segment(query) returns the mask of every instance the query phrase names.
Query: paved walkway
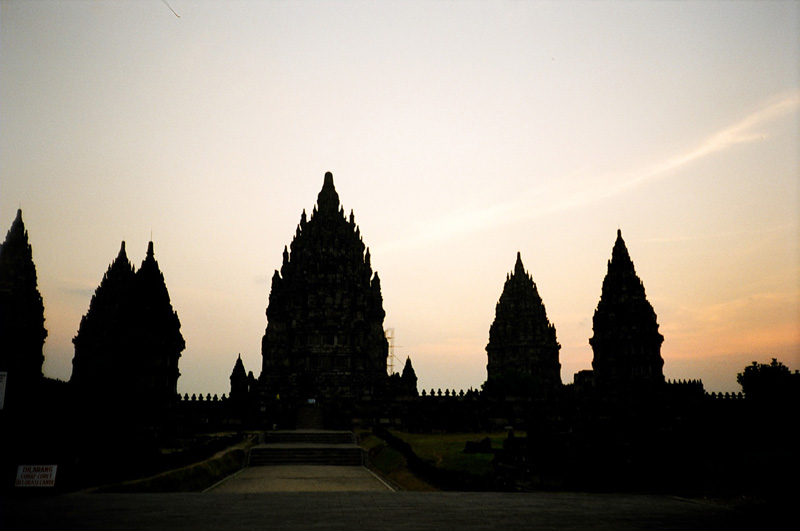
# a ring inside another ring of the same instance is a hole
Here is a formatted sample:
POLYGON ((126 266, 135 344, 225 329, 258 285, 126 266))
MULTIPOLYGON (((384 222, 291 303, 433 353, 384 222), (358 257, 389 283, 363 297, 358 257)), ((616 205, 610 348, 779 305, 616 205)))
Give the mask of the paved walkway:
POLYGON ((635 530, 666 531, 780 529, 775 522, 766 522, 753 515, 714 505, 665 496, 569 493, 519 493, 393 492, 364 467, 316 466, 251 466, 202 493, 116 494, 79 493, 48 496, 45 491, 15 493, 9 498, 0 499, 0 530, 55 529, 62 531, 117 531, 138 530, 202 531, 219 529, 289 531, 325 530, 438 531, 534 530, 541 531, 566 530, 624 531, 635 530))
POLYGON ((212 491, 205 493, 144 494, 76 494, 5 499, 0 502, 0 530, 48 529, 92 531, 137 530, 203 531, 223 529, 293 531, 320 530, 443 531, 500 530, 505 531, 534 529, 538 531, 563 530, 676 530, 780 529, 768 523, 755 520, 732 510, 663 496, 553 493, 451 493, 375 492, 331 492, 229 493, 212 491))
POLYGON ((360 466, 339 466, 294 465, 290 466, 257 466, 246 468, 206 491, 213 494, 226 493, 304 492, 386 492, 392 490, 367 469, 360 466))

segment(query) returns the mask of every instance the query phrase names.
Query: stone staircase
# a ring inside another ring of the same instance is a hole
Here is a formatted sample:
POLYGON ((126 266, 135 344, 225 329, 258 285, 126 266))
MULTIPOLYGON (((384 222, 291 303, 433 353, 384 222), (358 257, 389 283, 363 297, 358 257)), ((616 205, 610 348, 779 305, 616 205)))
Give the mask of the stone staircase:
POLYGON ((362 449, 356 445, 353 433, 344 431, 297 430, 295 431, 277 431, 267 432, 264 443, 254 447, 250 450, 249 466, 302 465, 356 466, 363 466, 362 449))
POLYGON ((349 431, 304 430, 287 430, 285 431, 270 431, 265 434, 265 444, 307 444, 330 445, 355 445, 355 437, 353 433, 349 431))

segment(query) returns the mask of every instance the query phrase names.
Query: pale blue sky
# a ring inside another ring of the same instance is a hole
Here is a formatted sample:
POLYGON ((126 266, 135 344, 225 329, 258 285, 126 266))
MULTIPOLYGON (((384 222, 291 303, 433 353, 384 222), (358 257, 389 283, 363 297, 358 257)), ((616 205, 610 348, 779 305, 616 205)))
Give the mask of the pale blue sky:
POLYGON ((518 251, 537 284, 561 345, 562 380, 591 367, 591 324, 617 228, 621 229, 666 339, 662 348, 667 378, 702 378, 709 391, 736 391, 735 374, 751 361, 777 358, 800 370, 800 159, 800 4, 793 2, 345 2, 169 1, 179 18, 160 0, 77 2, 4 2, 0 3, 0 218, 6 231, 21 205, 33 248, 50 333, 45 346, 47 376, 70 378, 73 335, 122 238, 138 268, 151 235, 188 346, 181 359, 180 392, 226 393, 237 353, 257 376, 270 280, 304 210, 311 212, 325 171, 332 171, 345 211, 353 210, 382 282, 387 327, 395 328, 398 358, 412 357, 421 388, 477 388, 485 379, 485 346, 498 297, 518 251))

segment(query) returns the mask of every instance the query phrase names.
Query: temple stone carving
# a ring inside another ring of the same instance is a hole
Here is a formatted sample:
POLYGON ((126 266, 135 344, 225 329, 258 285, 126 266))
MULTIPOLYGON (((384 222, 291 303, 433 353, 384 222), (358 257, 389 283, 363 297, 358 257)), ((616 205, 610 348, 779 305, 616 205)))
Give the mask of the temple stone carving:
POLYGON ((595 384, 601 392, 624 393, 633 389, 647 388, 664 382, 663 369, 664 362, 660 351, 663 340, 654 310, 646 298, 644 286, 637 274, 619 229, 603 283, 601 297, 593 317, 593 337, 589 340, 594 353, 593 366, 595 384))
POLYGON ((495 319, 490 328, 489 341, 486 347, 488 361, 486 389, 493 394, 517 395, 537 397, 557 389, 561 386, 559 354, 560 348, 554 327, 547 318, 545 307, 532 278, 525 270, 519 252, 514 270, 507 278, 501 295, 496 307, 495 319))
POLYGON ((268 322, 262 342, 262 371, 260 380, 268 398, 318 400, 327 398, 355 399, 376 394, 386 387, 388 346, 383 327, 384 313, 379 276, 372 271, 369 251, 365 246, 352 212, 346 218, 335 189, 332 174, 328 171, 310 218, 303 212, 294 237, 288 249, 284 248, 282 268, 274 273, 266 313, 268 322))

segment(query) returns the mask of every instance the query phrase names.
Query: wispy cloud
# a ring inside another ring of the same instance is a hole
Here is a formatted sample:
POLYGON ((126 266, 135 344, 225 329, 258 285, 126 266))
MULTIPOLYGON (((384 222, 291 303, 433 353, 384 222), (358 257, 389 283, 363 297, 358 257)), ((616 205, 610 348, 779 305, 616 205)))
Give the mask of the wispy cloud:
POLYGON ((549 212, 577 208, 613 197, 649 182, 662 178, 681 168, 710 155, 730 148, 737 145, 762 141, 768 137, 768 133, 757 129, 770 121, 797 111, 800 106, 800 91, 799 91, 754 112, 732 125, 707 137, 697 145, 665 160, 661 160, 647 166, 622 173, 610 175, 603 179, 596 180, 599 184, 588 187, 565 197, 560 202, 554 203, 549 212))
POLYGON ((771 121, 797 111, 800 106, 800 91, 789 95, 750 114, 728 127, 712 134, 696 145, 665 160, 660 160, 646 166, 600 177, 592 175, 564 177, 538 187, 527 194, 514 200, 476 209, 452 212, 437 220, 429 221, 405 238, 380 245, 381 252, 416 246, 472 232, 558 212, 576 209, 615 197, 632 189, 668 176, 673 172, 712 154, 726 150, 738 145, 762 141, 769 136, 767 132, 758 129, 771 121), (575 185, 576 180, 580 182, 580 186, 575 185))
POLYGON ((757 127, 769 121, 797 110, 800 105, 800 91, 751 114, 735 124, 710 136, 693 149, 662 162, 655 164, 643 172, 640 177, 632 179, 623 184, 625 188, 656 178, 709 155, 730 148, 734 145, 762 141, 767 135, 764 131, 757 131, 757 127))
POLYGON ((744 230, 740 230, 719 232, 694 232, 690 234, 684 234, 661 237, 646 238, 642 242, 659 243, 666 243, 710 240, 717 240, 727 238, 733 238, 740 239, 744 237, 752 238, 757 237, 763 238, 767 234, 783 234, 790 231, 796 231, 798 228, 798 221, 789 223, 785 223, 772 226, 761 227, 744 230))

